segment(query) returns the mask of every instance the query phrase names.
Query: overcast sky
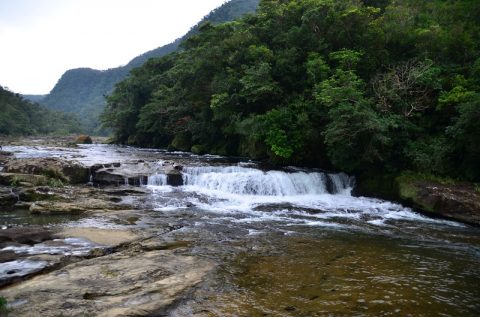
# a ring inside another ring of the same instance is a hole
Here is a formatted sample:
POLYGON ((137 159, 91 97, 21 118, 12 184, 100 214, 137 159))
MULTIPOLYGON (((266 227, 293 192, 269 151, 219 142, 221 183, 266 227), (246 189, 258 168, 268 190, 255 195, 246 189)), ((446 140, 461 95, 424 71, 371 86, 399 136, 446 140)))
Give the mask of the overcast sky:
POLYGON ((169 43, 185 34, 193 26, 212 10, 221 5, 226 0, 0 0, 0 85, 18 93, 27 94, 46 94, 52 89, 62 74, 69 69, 83 67, 99 69, 107 69, 127 64, 133 58, 145 52, 169 43))

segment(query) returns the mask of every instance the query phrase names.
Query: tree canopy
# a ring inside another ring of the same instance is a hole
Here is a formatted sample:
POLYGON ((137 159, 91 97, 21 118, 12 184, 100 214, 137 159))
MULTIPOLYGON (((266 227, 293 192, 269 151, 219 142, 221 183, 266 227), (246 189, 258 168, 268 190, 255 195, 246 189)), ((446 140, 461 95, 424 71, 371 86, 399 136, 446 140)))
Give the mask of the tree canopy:
POLYGON ((117 85, 109 97, 102 118, 104 125, 113 129, 117 142, 155 147, 172 147, 182 150, 198 150, 227 155, 241 155, 282 164, 303 164, 354 172, 412 170, 478 181, 480 177, 480 124, 480 2, 474 0, 452 1, 441 0, 423 1, 363 0, 262 0, 256 13, 236 21, 215 25, 205 23, 199 27, 199 32, 182 43, 184 50, 159 58, 150 60, 117 85))

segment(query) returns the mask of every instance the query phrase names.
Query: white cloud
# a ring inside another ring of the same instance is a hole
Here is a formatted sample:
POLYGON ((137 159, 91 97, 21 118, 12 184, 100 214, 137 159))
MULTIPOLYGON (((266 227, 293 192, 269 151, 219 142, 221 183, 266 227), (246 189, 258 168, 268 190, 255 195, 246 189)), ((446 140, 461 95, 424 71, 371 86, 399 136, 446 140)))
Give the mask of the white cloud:
POLYGON ((204 16, 224 2, 223 0, 46 0, 0 0, 0 38, 2 45, 0 52, 0 85, 5 86, 16 92, 34 94, 48 93, 66 70, 79 67, 89 67, 99 69, 111 68, 126 64, 134 57, 147 51, 166 44, 183 35, 204 16))

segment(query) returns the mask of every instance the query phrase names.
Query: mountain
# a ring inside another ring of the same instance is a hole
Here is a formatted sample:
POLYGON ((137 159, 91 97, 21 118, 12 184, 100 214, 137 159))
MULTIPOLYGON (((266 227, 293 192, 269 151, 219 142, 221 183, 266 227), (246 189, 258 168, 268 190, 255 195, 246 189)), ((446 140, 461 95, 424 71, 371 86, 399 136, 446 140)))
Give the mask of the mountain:
POLYGON ((214 24, 233 20, 242 16, 248 13, 253 13, 258 6, 259 0, 231 0, 214 10, 205 17, 184 36, 171 43, 145 53, 135 58, 124 66, 101 71, 89 68, 81 68, 69 70, 63 74, 51 92, 38 102, 52 109, 64 111, 77 114, 88 130, 94 131, 97 126, 98 116, 101 112, 105 104, 104 96, 109 94, 113 89, 115 84, 126 78, 129 73, 133 68, 138 67, 151 58, 164 56, 179 49, 181 43, 192 35, 196 33, 201 25, 208 21, 214 24))
POLYGON ((79 133, 79 122, 75 119, 73 115, 59 112, 48 109, 38 104, 26 100, 19 94, 14 93, 0 86, 0 135, 25 135, 48 134, 58 134, 79 133))
POLYGON ((22 95, 22 97, 30 101, 34 102, 38 102, 42 100, 47 95, 22 95))

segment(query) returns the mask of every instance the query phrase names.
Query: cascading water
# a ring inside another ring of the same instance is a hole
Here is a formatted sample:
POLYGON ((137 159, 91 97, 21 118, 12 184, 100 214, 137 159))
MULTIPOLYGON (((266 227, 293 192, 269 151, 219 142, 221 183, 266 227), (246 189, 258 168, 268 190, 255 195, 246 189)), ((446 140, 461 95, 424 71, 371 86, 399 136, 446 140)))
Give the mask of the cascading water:
POLYGON ((371 198, 350 196, 355 179, 343 173, 332 174, 315 171, 301 171, 289 172, 273 170, 265 171, 242 164, 231 166, 187 166, 182 168, 183 186, 177 187, 168 186, 168 177, 160 173, 148 177, 148 186, 153 189, 157 210, 170 211, 193 207, 206 212, 237 217, 234 221, 250 222, 255 221, 278 221, 290 224, 299 224, 327 226, 356 222, 366 223, 377 226, 383 226, 385 222, 403 220, 432 220, 413 212, 409 209, 397 204, 371 198))
POLYGON ((206 189, 241 195, 280 196, 315 195, 328 193, 327 186, 328 181, 333 182, 332 190, 334 194, 349 194, 351 190, 352 178, 345 174, 329 174, 317 172, 306 173, 302 172, 287 173, 282 171, 269 171, 265 172, 257 169, 238 166, 219 167, 211 166, 206 167, 185 167, 183 170, 183 180, 185 185, 190 186, 198 186, 206 189))
POLYGON ((155 175, 151 175, 148 177, 147 184, 149 186, 166 186, 168 185, 167 180, 167 175, 163 174, 153 174, 155 175))

